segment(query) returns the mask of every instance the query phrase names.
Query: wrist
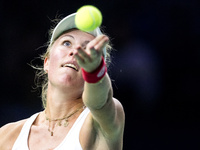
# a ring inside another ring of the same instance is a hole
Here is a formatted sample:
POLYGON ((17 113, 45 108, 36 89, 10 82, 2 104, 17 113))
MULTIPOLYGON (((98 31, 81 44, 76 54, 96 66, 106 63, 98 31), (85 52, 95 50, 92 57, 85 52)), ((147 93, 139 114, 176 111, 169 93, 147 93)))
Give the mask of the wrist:
POLYGON ((103 56, 102 59, 101 63, 97 69, 96 69, 92 72, 88 72, 86 71, 82 68, 81 67, 82 71, 82 75, 84 80, 89 83, 96 83, 102 79, 105 75, 107 71, 106 63, 105 62, 103 56))

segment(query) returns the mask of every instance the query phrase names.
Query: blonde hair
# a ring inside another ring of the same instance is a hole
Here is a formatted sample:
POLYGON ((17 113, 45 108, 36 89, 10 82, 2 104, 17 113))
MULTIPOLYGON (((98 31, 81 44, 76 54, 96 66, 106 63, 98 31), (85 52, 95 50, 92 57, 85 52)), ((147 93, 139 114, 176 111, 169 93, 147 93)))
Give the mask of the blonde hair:
MULTIPOLYGON (((37 70, 35 76, 36 89, 37 88, 39 87, 42 88, 41 95, 42 103, 44 108, 46 108, 47 98, 48 81, 48 75, 44 69, 44 67, 43 66, 39 67, 32 66, 33 68, 37 70)), ((46 45, 47 47, 47 48, 46 52, 41 55, 40 54, 40 58, 43 62, 44 63, 45 58, 48 58, 50 53, 51 49, 52 46, 55 41, 51 42, 50 43, 50 37, 49 39, 49 40, 46 45)), ((110 55, 112 48, 111 43, 109 43, 108 45, 107 43, 106 50, 106 61, 105 59, 107 67, 109 67, 110 62, 111 64, 111 59, 110 55)), ((53 32, 54 28, 53 28, 49 30, 49 38, 50 36, 51 37, 53 32)), ((58 21, 57 19, 56 22, 58 21)))

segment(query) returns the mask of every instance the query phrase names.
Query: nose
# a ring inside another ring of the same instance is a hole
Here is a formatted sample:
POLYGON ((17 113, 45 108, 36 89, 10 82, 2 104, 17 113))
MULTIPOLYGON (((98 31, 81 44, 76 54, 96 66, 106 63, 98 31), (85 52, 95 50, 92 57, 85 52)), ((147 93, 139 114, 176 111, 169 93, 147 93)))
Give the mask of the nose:
POLYGON ((71 51, 70 49, 69 56, 73 56, 75 53, 73 48, 71 51))
POLYGON ((81 49, 81 46, 79 45, 74 46, 71 50, 70 49, 69 56, 74 56, 77 52, 78 49, 81 49))

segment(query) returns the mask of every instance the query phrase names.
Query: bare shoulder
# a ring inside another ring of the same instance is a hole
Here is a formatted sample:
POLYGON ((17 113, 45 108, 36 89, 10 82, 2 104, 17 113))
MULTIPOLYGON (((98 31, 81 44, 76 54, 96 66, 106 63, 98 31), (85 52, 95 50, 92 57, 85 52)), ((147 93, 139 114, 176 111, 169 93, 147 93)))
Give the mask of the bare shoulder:
POLYGON ((18 122, 9 123, 0 128, 0 136, 1 136, 5 133, 9 133, 15 131, 15 133, 18 129, 20 133, 22 127, 26 121, 26 119, 23 120, 17 121, 18 122))
POLYGON ((12 123, 7 124, 0 128, 0 149, 2 150, 7 149, 5 150, 9 149, 12 149, 12 147, 14 144, 14 143, 18 136, 23 126, 26 121, 27 120, 22 120, 12 123))

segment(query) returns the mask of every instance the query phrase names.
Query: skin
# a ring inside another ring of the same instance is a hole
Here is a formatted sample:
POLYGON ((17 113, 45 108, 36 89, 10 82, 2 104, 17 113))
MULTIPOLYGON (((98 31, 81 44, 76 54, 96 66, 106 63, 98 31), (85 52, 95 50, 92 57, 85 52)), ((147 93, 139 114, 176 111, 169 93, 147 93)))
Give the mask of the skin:
MULTIPOLYGON (((121 150, 122 148, 124 125, 125 119, 123 107, 119 101, 113 97, 113 92, 111 82, 107 73, 102 80, 93 84, 83 81, 81 68, 88 72, 92 72, 100 65, 103 47, 108 43, 109 38, 104 35, 99 36, 95 38, 94 36, 79 30, 72 30, 60 36, 54 43, 50 52, 50 56, 44 60, 44 68, 47 72, 49 81, 48 83, 47 104, 46 113, 49 118, 61 118, 81 107, 83 104, 88 107, 90 111, 81 129, 79 137, 80 143, 83 149, 84 150, 121 150), (77 66, 78 70, 63 66, 66 62, 70 62, 77 66)), ((55 126, 57 122, 52 121, 50 124, 46 119, 44 111, 40 113, 31 127, 28 142, 29 150, 39 150, 42 146, 44 150, 49 149, 53 149, 59 145, 65 137, 80 114, 83 111, 81 110, 69 118, 69 125, 66 127, 63 126, 59 127, 55 126), (54 136, 50 136, 47 128, 54 129, 54 136)), ((18 136, 26 120, 21 120, 21 121, 5 125, 0 130, 0 150, 10 150, 18 136)))

